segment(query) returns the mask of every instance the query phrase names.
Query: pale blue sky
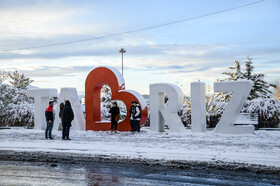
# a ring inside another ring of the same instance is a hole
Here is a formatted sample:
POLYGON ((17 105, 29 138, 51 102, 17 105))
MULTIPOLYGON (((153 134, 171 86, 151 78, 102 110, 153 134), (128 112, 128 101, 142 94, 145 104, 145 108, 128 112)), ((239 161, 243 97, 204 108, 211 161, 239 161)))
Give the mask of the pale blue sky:
POLYGON ((173 25, 120 36, 80 43, 31 50, 13 51, 4 52, 3 49, 13 49, 89 38, 151 26, 197 16, 253 2, 255 0, 236 0, 232 1, 216 0, 194 0, 118 1, 22 1, 0 0, 0 64, 2 69, 11 70, 15 69, 25 73, 36 81, 32 85, 44 88, 76 87, 80 94, 84 94, 84 84, 87 74, 94 68, 98 66, 112 66, 121 70, 121 57, 118 51, 123 46, 127 51, 124 57, 125 68, 124 73, 127 89, 133 89, 143 94, 149 93, 149 83, 166 82, 182 85, 185 92, 189 91, 189 83, 198 80, 204 81, 211 86, 215 80, 221 78, 221 73, 233 64, 234 58, 243 63, 248 55, 252 56, 255 67, 255 72, 265 73, 268 81, 273 82, 280 77, 280 0, 268 0, 248 7, 173 25))

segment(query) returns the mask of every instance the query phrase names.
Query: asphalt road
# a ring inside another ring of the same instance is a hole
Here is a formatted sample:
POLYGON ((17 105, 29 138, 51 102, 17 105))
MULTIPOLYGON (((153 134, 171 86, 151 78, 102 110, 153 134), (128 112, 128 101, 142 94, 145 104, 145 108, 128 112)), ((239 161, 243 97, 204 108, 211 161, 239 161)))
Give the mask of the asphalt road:
POLYGON ((227 185, 280 185, 280 175, 259 174, 245 171, 231 171, 213 170, 193 167, 188 169, 179 169, 160 167, 155 167, 140 165, 119 164, 105 163, 96 163, 96 162, 85 164, 57 163, 27 162, 22 162, 0 161, 0 185, 65 185, 146 185, 227 185))

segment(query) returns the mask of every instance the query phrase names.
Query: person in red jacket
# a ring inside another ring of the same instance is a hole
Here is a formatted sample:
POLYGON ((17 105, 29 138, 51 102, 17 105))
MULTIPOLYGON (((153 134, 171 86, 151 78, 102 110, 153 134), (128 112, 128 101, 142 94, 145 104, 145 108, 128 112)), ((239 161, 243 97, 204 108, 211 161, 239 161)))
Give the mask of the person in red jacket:
POLYGON ((52 131, 54 120, 53 105, 55 104, 51 101, 50 100, 49 105, 46 110, 45 113, 45 114, 47 125, 45 132, 45 137, 46 139, 50 138, 48 139, 53 139, 52 135, 52 131))

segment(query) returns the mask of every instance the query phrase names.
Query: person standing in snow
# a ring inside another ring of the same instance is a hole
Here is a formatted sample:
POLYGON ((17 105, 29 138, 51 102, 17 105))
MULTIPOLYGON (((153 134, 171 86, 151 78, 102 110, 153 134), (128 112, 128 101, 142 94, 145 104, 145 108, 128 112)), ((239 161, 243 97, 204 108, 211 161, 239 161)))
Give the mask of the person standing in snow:
POLYGON ((130 115, 131 131, 133 132, 135 131, 140 132, 140 124, 141 114, 141 110, 140 106, 137 101, 132 101, 130 111, 129 109, 130 115))
POLYGON ((109 109, 111 110, 109 112, 111 115, 111 132, 115 131, 116 134, 117 131, 117 125, 120 117, 119 116, 120 112, 119 107, 118 107, 116 102, 113 102, 113 107, 109 109))
POLYGON ((46 110, 45 113, 45 114, 47 125, 45 132, 45 137, 46 139, 50 138, 48 139, 53 139, 52 135, 52 131, 54 120, 53 105, 55 104, 51 101, 50 100, 49 105, 46 110))
POLYGON ((135 131, 140 132, 140 126, 141 114, 141 110, 140 106, 137 101, 134 101, 135 113, 133 116, 134 121, 135 125, 134 123, 135 127, 135 131))
POLYGON ((62 111, 62 118, 61 116, 63 129, 62 135, 62 139, 65 140, 72 140, 69 137, 70 130, 71 124, 71 123, 74 119, 74 114, 72 109, 71 104, 69 100, 66 100, 65 103, 65 105, 62 111))
POLYGON ((130 117, 129 115, 131 127, 131 132, 134 132, 135 130, 135 124, 134 117, 132 116, 134 116, 136 111, 134 110, 136 109, 134 103, 134 101, 132 101, 131 104, 130 111, 129 109, 130 117))
MULTIPOLYGON (((60 125, 61 124, 62 126, 62 111, 64 107, 64 103, 62 102, 60 105, 59 117, 61 121, 60 125)), ((62 138, 64 138, 64 135, 62 131, 62 138)))

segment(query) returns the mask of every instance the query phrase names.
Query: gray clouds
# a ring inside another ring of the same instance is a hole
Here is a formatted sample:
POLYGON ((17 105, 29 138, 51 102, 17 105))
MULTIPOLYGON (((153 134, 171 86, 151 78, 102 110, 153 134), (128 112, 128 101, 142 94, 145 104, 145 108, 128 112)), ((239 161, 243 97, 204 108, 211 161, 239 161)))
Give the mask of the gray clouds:
MULTIPOLYGON (((270 48, 250 48, 245 51, 244 48, 232 45, 226 45, 208 44, 204 45, 194 44, 179 45, 169 44, 160 45, 148 44, 140 44, 138 45, 128 45, 124 48, 128 51, 125 55, 125 68, 128 70, 143 71, 154 71, 159 74, 172 73, 188 73, 206 71, 215 68, 225 67, 232 65, 234 59, 245 61, 248 54, 260 61, 265 59, 262 55, 273 55, 278 52, 278 48, 268 47, 270 48)), ((33 69, 23 72, 35 77, 58 76, 70 75, 74 73, 87 72, 95 66, 106 65, 111 66, 115 66, 119 68, 120 56, 118 52, 119 48, 117 45, 113 46, 108 44, 113 41, 103 41, 103 45, 99 40, 96 47, 93 42, 85 46, 69 45, 57 48, 43 49, 33 51, 5 52, 0 53, 0 64, 8 60, 28 60, 32 61, 36 60, 40 60, 42 65, 39 64, 33 69), (79 66, 74 64, 66 65, 55 65, 56 61, 60 61, 65 59, 79 62, 79 58, 83 58, 86 57, 88 62, 92 60, 92 66, 82 64, 79 66)), ((277 65, 280 61, 274 60, 269 62, 277 65)), ((261 64, 259 67, 262 68, 261 64)))

